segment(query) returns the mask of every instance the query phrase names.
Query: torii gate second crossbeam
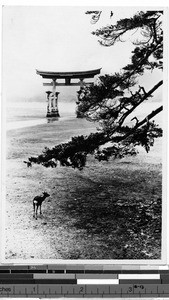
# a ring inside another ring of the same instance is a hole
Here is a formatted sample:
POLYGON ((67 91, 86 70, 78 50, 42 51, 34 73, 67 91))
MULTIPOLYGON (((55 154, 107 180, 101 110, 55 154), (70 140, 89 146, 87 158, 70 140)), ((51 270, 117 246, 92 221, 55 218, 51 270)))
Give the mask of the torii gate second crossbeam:
POLYGON ((99 69, 91 70, 87 71, 59 72, 41 71, 36 69, 36 73, 41 76, 45 79, 50 79, 53 81, 50 83, 43 83, 44 86, 52 86, 52 91, 46 91, 48 104, 47 107, 47 113, 46 117, 59 117, 58 104, 58 98, 59 92, 56 92, 56 86, 78 86, 82 87, 86 85, 93 83, 91 82, 84 83, 84 79, 91 78, 100 73, 101 68, 99 69), (60 79, 64 79, 66 83, 59 83, 56 81, 60 79), (78 79, 80 80, 76 83, 71 83, 71 79, 78 79))

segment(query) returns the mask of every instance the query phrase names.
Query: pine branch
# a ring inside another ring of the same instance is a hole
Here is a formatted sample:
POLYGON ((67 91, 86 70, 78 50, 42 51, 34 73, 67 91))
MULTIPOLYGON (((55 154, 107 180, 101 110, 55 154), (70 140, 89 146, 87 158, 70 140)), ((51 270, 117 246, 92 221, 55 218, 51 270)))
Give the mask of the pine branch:
POLYGON ((119 121, 119 126, 121 126, 124 122, 128 115, 130 115, 135 109, 137 107, 142 103, 149 97, 163 84, 163 81, 162 80, 160 81, 150 90, 146 93, 144 95, 140 100, 139 102, 134 105, 133 106, 132 108, 125 113, 123 115, 119 121))
MULTIPOLYGON (((154 111, 145 118, 140 122, 125 135, 112 137, 108 136, 103 132, 92 133, 88 136, 80 136, 72 138, 72 141, 67 143, 58 145, 52 149, 46 149, 43 154, 42 154, 37 157, 32 157, 28 158, 29 165, 33 163, 40 164, 46 167, 57 167, 57 161, 61 161, 60 162, 62 166, 71 166, 74 168, 82 169, 85 166, 87 154, 93 154, 95 150, 99 149, 100 146, 104 145, 108 142, 118 143, 123 142, 130 136, 137 132, 137 129, 142 126, 160 112, 162 111, 163 107, 161 106, 154 111)), ((116 149, 116 158, 118 153, 116 149)))
POLYGON ((116 142, 118 141, 119 142, 124 140, 135 132, 137 131, 135 130, 142 126, 150 120, 155 116, 160 113, 163 109, 163 106, 160 106, 160 107, 153 111, 148 115, 141 121, 135 124, 137 125, 133 127, 127 134, 122 137, 117 138, 116 141, 116 142))

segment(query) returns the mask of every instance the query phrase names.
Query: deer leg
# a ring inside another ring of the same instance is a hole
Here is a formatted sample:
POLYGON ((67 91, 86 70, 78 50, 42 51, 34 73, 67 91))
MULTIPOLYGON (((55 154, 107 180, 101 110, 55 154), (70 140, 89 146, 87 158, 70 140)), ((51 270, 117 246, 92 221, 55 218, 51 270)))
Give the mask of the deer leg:
POLYGON ((36 220, 37 218, 37 214, 38 204, 36 200, 33 201, 33 207, 34 211, 33 218, 34 216, 36 220))
POLYGON ((35 219, 35 203, 33 201, 33 216, 35 219))
POLYGON ((40 214, 42 214, 41 208, 41 204, 40 207, 40 214))
POLYGON ((35 210, 35 218, 37 221, 37 216, 38 206, 36 203, 35 210))

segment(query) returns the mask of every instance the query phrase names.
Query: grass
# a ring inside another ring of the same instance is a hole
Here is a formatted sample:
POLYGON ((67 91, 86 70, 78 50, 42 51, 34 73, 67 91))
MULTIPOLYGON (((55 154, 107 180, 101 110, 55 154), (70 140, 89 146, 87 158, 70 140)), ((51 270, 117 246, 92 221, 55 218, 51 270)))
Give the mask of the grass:
POLYGON ((136 158, 128 157, 124 159, 98 163, 93 157, 89 155, 87 166, 81 171, 65 167, 58 167, 54 169, 47 169, 39 165, 35 165, 31 168, 27 168, 23 161, 29 157, 40 153, 45 146, 51 147, 59 143, 69 140, 71 136, 85 134, 95 130, 93 124, 81 119, 73 119, 22 129, 9 131, 7 137, 7 195, 6 200, 7 204, 6 225, 6 258, 37 259, 160 259, 161 253, 161 139, 157 141, 152 151, 148 154, 142 150, 136 158), (51 196, 42 205, 43 216, 38 216, 37 222, 32 216, 32 199, 46 189, 51 196))

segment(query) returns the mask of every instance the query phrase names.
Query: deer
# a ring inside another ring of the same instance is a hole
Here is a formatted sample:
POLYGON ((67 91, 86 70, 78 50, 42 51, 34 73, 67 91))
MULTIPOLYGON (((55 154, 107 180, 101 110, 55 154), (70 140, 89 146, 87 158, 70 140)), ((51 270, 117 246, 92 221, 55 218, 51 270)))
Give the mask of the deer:
POLYGON ((33 202, 33 208, 34 212, 33 216, 37 221, 37 217, 38 209, 40 206, 40 214, 42 214, 41 208, 42 204, 42 203, 46 198, 50 196, 47 192, 43 192, 43 195, 34 197, 33 202))

